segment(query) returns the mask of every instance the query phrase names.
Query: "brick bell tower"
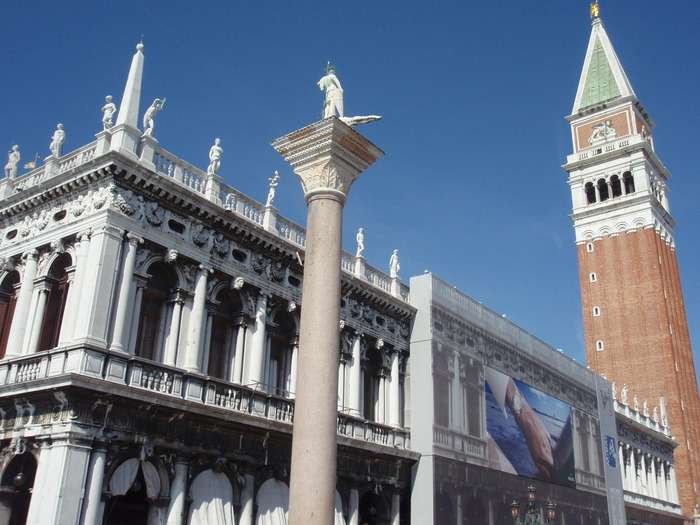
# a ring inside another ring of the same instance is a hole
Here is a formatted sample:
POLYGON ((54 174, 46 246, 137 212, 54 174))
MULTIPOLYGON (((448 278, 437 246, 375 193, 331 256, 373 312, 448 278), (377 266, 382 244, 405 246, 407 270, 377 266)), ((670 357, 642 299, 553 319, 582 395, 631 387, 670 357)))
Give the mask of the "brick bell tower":
POLYGON ((670 174, 657 155, 652 134, 654 124, 638 99, 605 30, 597 2, 591 6, 592 29, 572 112, 566 119, 571 124, 573 151, 563 168, 568 172, 573 206, 573 219, 577 249, 587 359, 590 367, 616 383, 618 392, 627 384, 631 406, 636 395, 640 406, 647 400, 650 415, 656 406, 659 417, 667 417, 672 433, 679 444, 676 451, 677 477, 681 504, 686 517, 695 516, 700 499, 700 401, 673 235, 675 223, 670 211, 667 185, 670 174))

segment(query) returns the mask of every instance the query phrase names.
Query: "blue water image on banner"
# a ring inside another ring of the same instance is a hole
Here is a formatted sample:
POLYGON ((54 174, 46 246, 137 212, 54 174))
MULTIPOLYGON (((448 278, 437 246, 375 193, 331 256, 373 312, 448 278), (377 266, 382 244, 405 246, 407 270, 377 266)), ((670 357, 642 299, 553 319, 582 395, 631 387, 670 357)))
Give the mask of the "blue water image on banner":
POLYGON ((572 428, 572 411, 570 405, 544 393, 523 382, 487 367, 486 376, 487 429, 489 434, 488 457, 491 468, 517 475, 551 482, 571 487, 575 487, 575 473, 572 428))

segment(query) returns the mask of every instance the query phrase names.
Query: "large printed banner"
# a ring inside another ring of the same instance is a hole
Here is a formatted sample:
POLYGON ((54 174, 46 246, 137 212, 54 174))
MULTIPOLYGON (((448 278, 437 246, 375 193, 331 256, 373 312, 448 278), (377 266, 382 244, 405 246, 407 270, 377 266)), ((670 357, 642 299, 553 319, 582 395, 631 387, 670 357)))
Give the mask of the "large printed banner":
POLYGON ((575 473, 572 428, 572 411, 569 405, 497 370, 486 366, 486 407, 488 439, 488 460, 491 468, 509 473, 573 487, 575 483, 575 473))

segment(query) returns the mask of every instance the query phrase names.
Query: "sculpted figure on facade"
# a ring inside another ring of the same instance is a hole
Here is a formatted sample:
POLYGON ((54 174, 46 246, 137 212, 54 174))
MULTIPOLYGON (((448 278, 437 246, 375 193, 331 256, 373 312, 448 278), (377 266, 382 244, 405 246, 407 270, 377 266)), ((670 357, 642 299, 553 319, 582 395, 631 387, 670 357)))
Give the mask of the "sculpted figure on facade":
POLYGON ((18 164, 21 157, 19 147, 18 145, 13 145, 11 149, 8 153, 8 159, 7 163, 4 168, 6 177, 11 179, 17 177, 18 168, 18 164))
POLYGON ((214 143, 211 147, 209 153, 209 158, 210 162, 207 169, 207 175, 218 175, 220 168, 221 162, 221 158, 223 154, 223 149, 221 146, 221 142, 220 138, 215 138, 214 143))
POLYGON ((49 146, 51 153, 53 157, 57 158, 61 156, 62 148, 65 141, 65 131, 62 123, 58 123, 57 127, 52 136, 52 139, 49 146))
POLYGON ((623 386, 620 393, 620 403, 624 405, 628 405, 628 400, 629 388, 627 384, 623 384, 623 386))
POLYGON ((155 123, 155 118, 156 114, 164 108, 165 102, 165 98, 163 99, 156 98, 154 101, 146 111, 143 118, 143 136, 152 136, 154 131, 155 123))
POLYGON ((107 130, 113 126, 113 116, 117 111, 117 107, 113 100, 112 96, 108 95, 105 99, 105 104, 101 107, 102 114, 102 118, 103 130, 107 130))
POLYGON ((365 249, 364 238, 364 230, 361 226, 358 230, 356 237, 356 242, 357 246, 356 251, 356 257, 362 257, 365 249))
POLYGON ((592 127, 592 132, 590 136, 588 141, 590 145, 595 145, 614 139, 616 136, 616 131, 613 125, 611 120, 607 120, 592 127))
POLYGON ((390 276, 393 280, 393 278, 398 278, 400 269, 399 257, 399 253, 398 249, 395 249, 392 254, 390 258, 389 264, 390 270, 390 276))
POLYGON ((269 184, 269 188, 268 192, 265 207, 272 207, 274 200, 276 196, 276 190, 279 183, 280 177, 277 171, 275 171, 273 176, 268 179, 269 184))

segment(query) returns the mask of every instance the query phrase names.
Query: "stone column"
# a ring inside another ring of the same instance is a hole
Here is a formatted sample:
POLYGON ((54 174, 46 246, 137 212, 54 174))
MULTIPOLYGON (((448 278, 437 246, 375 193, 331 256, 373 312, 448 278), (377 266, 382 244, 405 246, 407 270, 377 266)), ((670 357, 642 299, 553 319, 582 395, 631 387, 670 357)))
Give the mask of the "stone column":
POLYGON ((244 320, 238 327, 235 344, 234 364, 233 367, 231 381, 235 383, 242 384, 243 382, 243 370, 247 325, 244 320))
POLYGON ((359 525, 359 494, 357 489, 351 489, 349 494, 348 513, 348 525, 359 525))
MULTIPOLYGON (((463 506, 462 497, 461 493, 458 493, 456 499, 456 525, 463 525, 463 506)), ((490 499, 489 502, 490 504, 490 499)))
POLYGON ((298 364, 298 341, 296 337, 292 345, 292 350, 290 370, 290 382, 289 387, 290 397, 293 398, 295 397, 296 389, 297 381, 296 383, 298 364))
POLYGON ((451 409, 452 420, 450 425, 454 430, 462 430, 462 413, 463 415, 460 369, 459 353, 455 352, 453 355, 453 374, 450 392, 451 394, 451 409))
POLYGON ((621 443, 619 443, 618 450, 619 462, 621 473, 623 489, 629 490, 628 470, 625 458, 624 445, 621 443))
POLYGON ((253 525, 254 503, 254 491, 255 479, 252 474, 244 474, 245 482, 241 495, 241 510, 238 525, 253 525))
POLYGON ((266 328, 267 316, 267 307, 268 295, 261 292, 257 299, 256 305, 255 320, 251 340, 250 350, 248 353, 249 358, 247 382, 255 387, 261 387, 265 381, 264 375, 265 371, 265 360, 267 340, 266 328))
POLYGON ((360 394, 362 389, 361 366, 361 334, 357 333, 353 341, 352 352, 352 363, 350 370, 348 381, 349 390, 348 397, 348 405, 349 411, 352 415, 359 417, 361 413, 361 409, 360 394))
POLYGON ((27 325, 27 321, 30 311, 34 289, 34 279, 36 278, 38 259, 38 254, 37 250, 30 250, 23 255, 24 267, 21 285, 18 295, 7 345, 6 358, 17 356, 21 354, 27 325))
POLYGON ((387 391, 386 386, 387 380, 386 375, 386 371, 382 370, 378 378, 378 393, 377 400, 375 417, 375 421, 383 424, 387 422, 386 414, 387 410, 386 401, 386 393, 387 391))
POLYGON ((177 290, 173 305, 169 331, 166 339, 166 343, 163 361, 165 365, 176 366, 177 362, 177 352, 179 340, 179 336, 181 327, 182 311, 182 307, 184 303, 184 299, 181 292, 177 290))
POLYGON ((336 483, 338 323, 340 316, 341 230, 343 204, 353 181, 383 153, 357 132, 335 117, 330 117, 274 141, 273 146, 292 166, 301 181, 308 207, 307 236, 304 265, 297 388, 292 448, 289 519, 289 525, 327 525, 333 522, 336 483))
POLYGON ((111 317, 119 265, 121 260, 121 254, 124 231, 109 225, 103 225, 92 229, 84 275, 81 284, 80 304, 78 310, 73 339, 88 342, 103 348, 107 348, 107 336, 111 317))
POLYGON ((97 445, 93 450, 88 471, 88 482, 85 500, 83 504, 83 514, 82 525, 93 525, 102 523, 102 514, 103 510, 102 501, 102 491, 107 451, 103 446, 97 445))
POLYGON ((400 525, 400 494, 396 493, 392 495, 391 514, 391 525, 400 525))
POLYGON ((184 368, 191 371, 200 371, 200 367, 202 347, 202 332, 204 321, 207 287, 207 279, 211 269, 203 265, 200 265, 196 278, 195 290, 191 314, 190 313, 188 336, 185 358, 184 368))
POLYGON ((124 351, 127 344, 126 337, 126 330, 129 318, 128 315, 132 310, 133 306, 129 301, 132 291, 133 279, 138 245, 145 241, 141 238, 129 232, 126 237, 127 241, 127 251, 122 269, 121 281, 119 290, 112 342, 110 349, 116 351, 124 351))
POLYGON ((25 354, 30 354, 37 351, 42 330, 44 315, 50 289, 46 281, 41 281, 38 285, 36 296, 33 318, 28 336, 28 343, 25 349, 25 354))
POLYGON ((669 492, 670 496, 670 501, 674 503, 679 503, 677 481, 674 464, 669 464, 669 482, 670 488, 669 492))
POLYGON ((182 458, 178 458, 175 463, 175 475, 170 490, 170 503, 167 512, 167 516, 166 525, 183 525, 185 502, 187 495, 187 488, 188 462, 182 458))
POLYGON ((135 348, 140 322, 140 318, 144 289, 146 288, 147 284, 146 280, 140 277, 136 281, 136 287, 134 295, 133 310, 131 321, 131 330, 128 339, 128 353, 134 354, 136 349, 135 348))
POLYGON ((63 344, 72 340, 74 333, 83 279, 86 269, 86 262, 89 245, 89 240, 90 236, 89 232, 84 232, 78 235, 78 237, 74 245, 73 272, 72 278, 69 283, 68 294, 64 311, 62 325, 60 331, 60 336, 59 345, 63 344))
MULTIPOLYGON (((206 313, 206 319, 202 355, 200 367, 203 373, 208 374, 209 367, 210 351, 211 338, 213 321, 214 316, 212 311, 208 309, 206 313)), ((225 372, 223 371, 217 371, 217 374, 225 372)), ((225 362, 223 366, 226 366, 225 362)))
POLYGON ((394 351, 391 358, 391 363, 389 391, 389 424, 395 427, 400 426, 401 419, 400 406, 400 387, 399 364, 399 355, 398 351, 394 351))

